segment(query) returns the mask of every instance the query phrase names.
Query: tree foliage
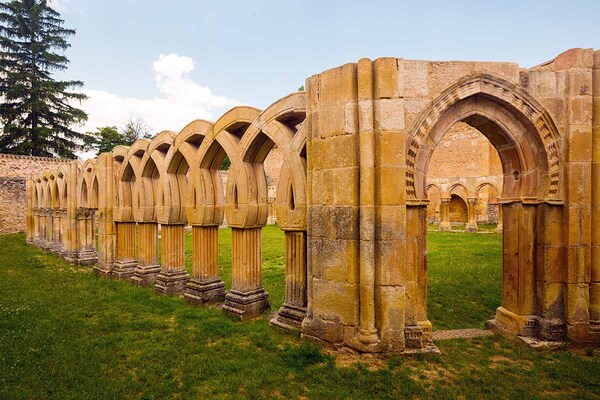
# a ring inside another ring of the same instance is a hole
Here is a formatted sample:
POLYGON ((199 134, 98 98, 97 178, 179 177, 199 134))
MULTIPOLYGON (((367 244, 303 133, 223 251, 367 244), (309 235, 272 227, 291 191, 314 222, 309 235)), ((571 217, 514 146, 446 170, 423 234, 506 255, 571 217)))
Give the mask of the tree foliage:
POLYGON ((75 158, 75 151, 81 149, 86 135, 77 132, 71 128, 86 121, 87 117, 85 112, 72 106, 72 102, 86 100, 85 94, 69 91, 83 86, 82 81, 58 81, 53 79, 52 72, 66 70, 69 61, 64 55, 64 51, 70 46, 66 39, 75 33, 74 29, 65 29, 60 14, 50 7, 45 0, 20 0, 0 3, 0 152, 41 156, 56 156, 70 158, 75 158))
POLYGON ((120 132, 116 126, 110 126, 100 127, 94 132, 88 132, 84 140, 85 144, 85 150, 96 150, 97 155, 106 152, 110 152, 116 146, 121 145, 128 146, 132 144, 138 139, 142 138, 147 139, 151 139, 150 131, 144 121, 140 117, 135 119, 130 119, 120 132))

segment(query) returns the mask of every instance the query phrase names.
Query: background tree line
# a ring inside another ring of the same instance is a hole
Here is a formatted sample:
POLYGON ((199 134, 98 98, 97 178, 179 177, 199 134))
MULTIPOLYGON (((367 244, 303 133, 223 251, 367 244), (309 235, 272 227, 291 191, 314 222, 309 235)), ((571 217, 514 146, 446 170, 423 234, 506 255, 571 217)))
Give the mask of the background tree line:
POLYGON ((76 106, 87 99, 86 94, 75 91, 83 87, 83 82, 76 80, 61 81, 54 79, 53 73, 67 69, 69 61, 64 53, 70 46, 66 39, 75 34, 75 30, 66 28, 58 12, 48 5, 47 0, 16 0, 0 3, 0 153, 6 153, 50 157, 77 158, 77 152, 94 150, 98 153, 109 151, 116 145, 129 145, 139 138, 149 138, 149 132, 145 122, 139 118, 129 120, 120 131, 114 126, 98 128, 95 132, 80 132, 75 129, 87 121, 88 115, 76 106))

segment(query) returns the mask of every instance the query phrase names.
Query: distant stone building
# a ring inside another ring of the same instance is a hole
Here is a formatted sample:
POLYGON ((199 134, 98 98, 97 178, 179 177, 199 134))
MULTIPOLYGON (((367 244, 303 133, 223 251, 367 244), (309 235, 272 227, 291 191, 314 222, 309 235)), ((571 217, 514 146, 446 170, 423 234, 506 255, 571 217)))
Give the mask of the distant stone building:
POLYGON ((500 159, 496 150, 486 137, 476 129, 464 123, 458 123, 448 131, 435 150, 428 171, 428 185, 427 192, 430 203, 427 211, 429 223, 440 223, 442 229, 449 229, 449 225, 466 224, 470 230, 476 230, 476 223, 499 223, 498 197, 502 191, 502 184, 503 174, 500 159), (447 213, 446 221, 443 221, 443 207, 446 203, 447 213), (471 212, 473 221, 469 220, 471 212))
POLYGON ((47 170, 56 169, 72 160, 5 154, 0 154, 0 234, 21 232, 25 230, 26 200, 25 193, 25 182, 28 174, 36 174, 47 170))

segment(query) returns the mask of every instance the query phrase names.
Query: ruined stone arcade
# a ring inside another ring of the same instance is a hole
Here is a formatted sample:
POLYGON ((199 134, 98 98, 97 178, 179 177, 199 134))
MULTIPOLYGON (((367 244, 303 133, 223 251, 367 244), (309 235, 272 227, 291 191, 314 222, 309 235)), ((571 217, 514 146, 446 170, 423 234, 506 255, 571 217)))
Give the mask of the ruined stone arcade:
MULTIPOLYGON (((192 121, 179 133, 164 131, 150 141, 142 139, 85 162, 76 161, 27 179, 27 241, 78 263, 90 265, 103 276, 154 287, 159 294, 182 294, 190 304, 222 303, 223 311, 243 319, 255 317, 269 307, 268 294, 261 285, 261 230, 268 218, 268 192, 263 162, 275 145, 283 156, 275 205, 278 226, 286 233, 285 302, 270 324, 300 331, 303 336, 336 347, 348 347, 361 352, 411 352, 435 349, 427 313, 427 244, 428 168, 433 152, 446 132, 458 123, 466 123, 487 137, 499 154, 503 180, 463 183, 473 204, 481 187, 494 184, 503 236, 502 304, 489 326, 500 333, 525 341, 600 343, 600 231, 594 227, 600 223, 600 51, 573 48, 546 63, 526 70, 511 62, 437 62, 384 58, 343 65, 306 79, 306 92, 292 93, 262 111, 251 107, 235 107, 213 123, 201 120, 192 121), (232 288, 227 292, 219 275, 217 230, 224 218, 232 229, 232 288), (192 226, 193 274, 189 277, 184 264, 184 226, 192 226), (232 162, 224 192, 218 168, 226 154, 232 162), (162 234, 162 257, 158 257, 158 230, 162 234)), ((450 199, 456 187, 449 182, 438 185, 443 199, 450 199)), ((467 229, 477 222, 469 211, 467 229)))

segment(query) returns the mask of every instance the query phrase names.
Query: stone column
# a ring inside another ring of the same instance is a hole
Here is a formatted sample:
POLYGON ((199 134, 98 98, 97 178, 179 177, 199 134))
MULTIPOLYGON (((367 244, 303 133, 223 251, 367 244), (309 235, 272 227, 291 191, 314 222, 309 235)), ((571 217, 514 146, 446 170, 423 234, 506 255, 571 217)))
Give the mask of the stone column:
POLYGON ((37 207, 35 213, 36 211, 35 220, 35 231, 36 231, 34 243, 36 246, 41 248, 44 238, 44 221, 43 208, 37 207))
POLYGON ((62 216, 61 211, 58 207, 52 210, 53 214, 53 241, 52 252, 60 255, 63 251, 63 247, 61 241, 62 216))
POLYGON ((136 223, 132 221, 128 221, 126 222, 116 222, 116 226, 117 236, 116 240, 117 244, 116 249, 116 257, 113 268, 111 272, 111 276, 119 280, 126 280, 131 278, 134 274, 134 270, 138 263, 135 256, 136 234, 136 223))
POLYGON ((490 321, 491 327, 510 336, 534 337, 537 323, 535 295, 536 241, 536 219, 537 205, 517 203, 504 204, 504 219, 507 223, 503 232, 503 262, 502 279, 503 285, 502 306, 497 309, 495 320, 490 321))
POLYGON ((34 230, 34 223, 33 200, 33 186, 32 181, 30 175, 27 175, 26 182, 26 243, 30 244, 33 243, 35 235, 34 230))
POLYGON ((47 207, 48 208, 44 208, 44 234, 43 249, 48 251, 52 249, 52 234, 53 236, 52 212, 53 212, 51 208, 47 207))
POLYGON ((439 230, 442 231, 448 231, 452 228, 451 227, 449 219, 449 210, 450 198, 440 198, 440 206, 441 218, 439 226, 439 230))
POLYGON ((161 269, 158 263, 158 224, 154 222, 140 222, 138 225, 138 262, 131 280, 132 283, 139 286, 153 286, 156 281, 156 277, 161 269))
POLYGON ((68 257, 67 256, 67 246, 68 218, 68 213, 66 208, 62 208, 64 209, 61 209, 61 231, 60 235, 61 247, 61 256, 64 258, 68 257))
POLYGON ((497 233, 502 233, 503 229, 503 221, 502 204, 498 203, 497 206, 498 207, 497 212, 498 218, 498 222, 496 230, 497 233))
POLYGON ((285 301, 275 317, 270 321, 270 325, 291 330, 296 330, 300 329, 301 324, 306 315, 307 301, 307 260, 306 255, 307 251, 306 232, 301 232, 285 231, 286 256, 285 275, 286 284, 285 301))
POLYGON ((247 319, 256 317, 270 307, 268 299, 268 294, 262 286, 261 275, 261 228, 232 228, 232 288, 226 295, 223 307, 223 311, 242 319, 247 319))
POLYGON ((192 251, 193 265, 193 276, 187 284, 184 296, 188 303, 201 306, 206 303, 221 302, 225 296, 225 286, 219 275, 218 254, 218 226, 192 226, 193 247, 192 251))
POLYGON ((94 244, 95 238, 94 236, 92 218, 93 220, 93 210, 86 208, 79 208, 77 214, 78 230, 77 241, 78 245, 77 258, 77 263, 83 265, 89 265, 97 263, 97 256, 94 244))
POLYGON ((78 233, 79 226, 78 219, 78 212, 76 190, 80 173, 78 161, 73 161, 69 163, 69 172, 67 178, 67 185, 69 196, 67 196, 67 208, 65 237, 66 251, 66 260, 72 263, 77 263, 79 250, 78 233))
POLYGON ((189 279, 189 275, 185 269, 185 249, 184 224, 166 224, 161 226, 162 232, 162 247, 161 270, 156 278, 155 289, 156 293, 163 295, 173 295, 183 293, 186 285, 189 279))
POLYGON ((98 233, 98 262, 94 269, 95 272, 104 277, 110 277, 114 265, 116 253, 116 227, 114 222, 113 209, 116 191, 114 174, 115 168, 115 161, 112 153, 102 153, 98 158, 98 181, 100 188, 98 195, 98 207, 97 211, 98 233))
POLYGON ((590 300, 590 332, 595 336, 596 340, 600 341, 600 226, 599 228, 600 220, 600 51, 594 50, 592 79, 593 93, 592 134, 592 200, 591 219, 592 223, 591 238, 591 278, 589 294, 590 300))
POLYGON ((39 241, 40 235, 39 210, 36 206, 36 208, 33 208, 32 213, 33 227, 33 231, 32 244, 37 245, 39 241))
POLYGON ((468 216, 468 221, 465 230, 468 232, 477 232, 478 229, 477 224, 477 214, 476 209, 478 198, 467 198, 468 216))

